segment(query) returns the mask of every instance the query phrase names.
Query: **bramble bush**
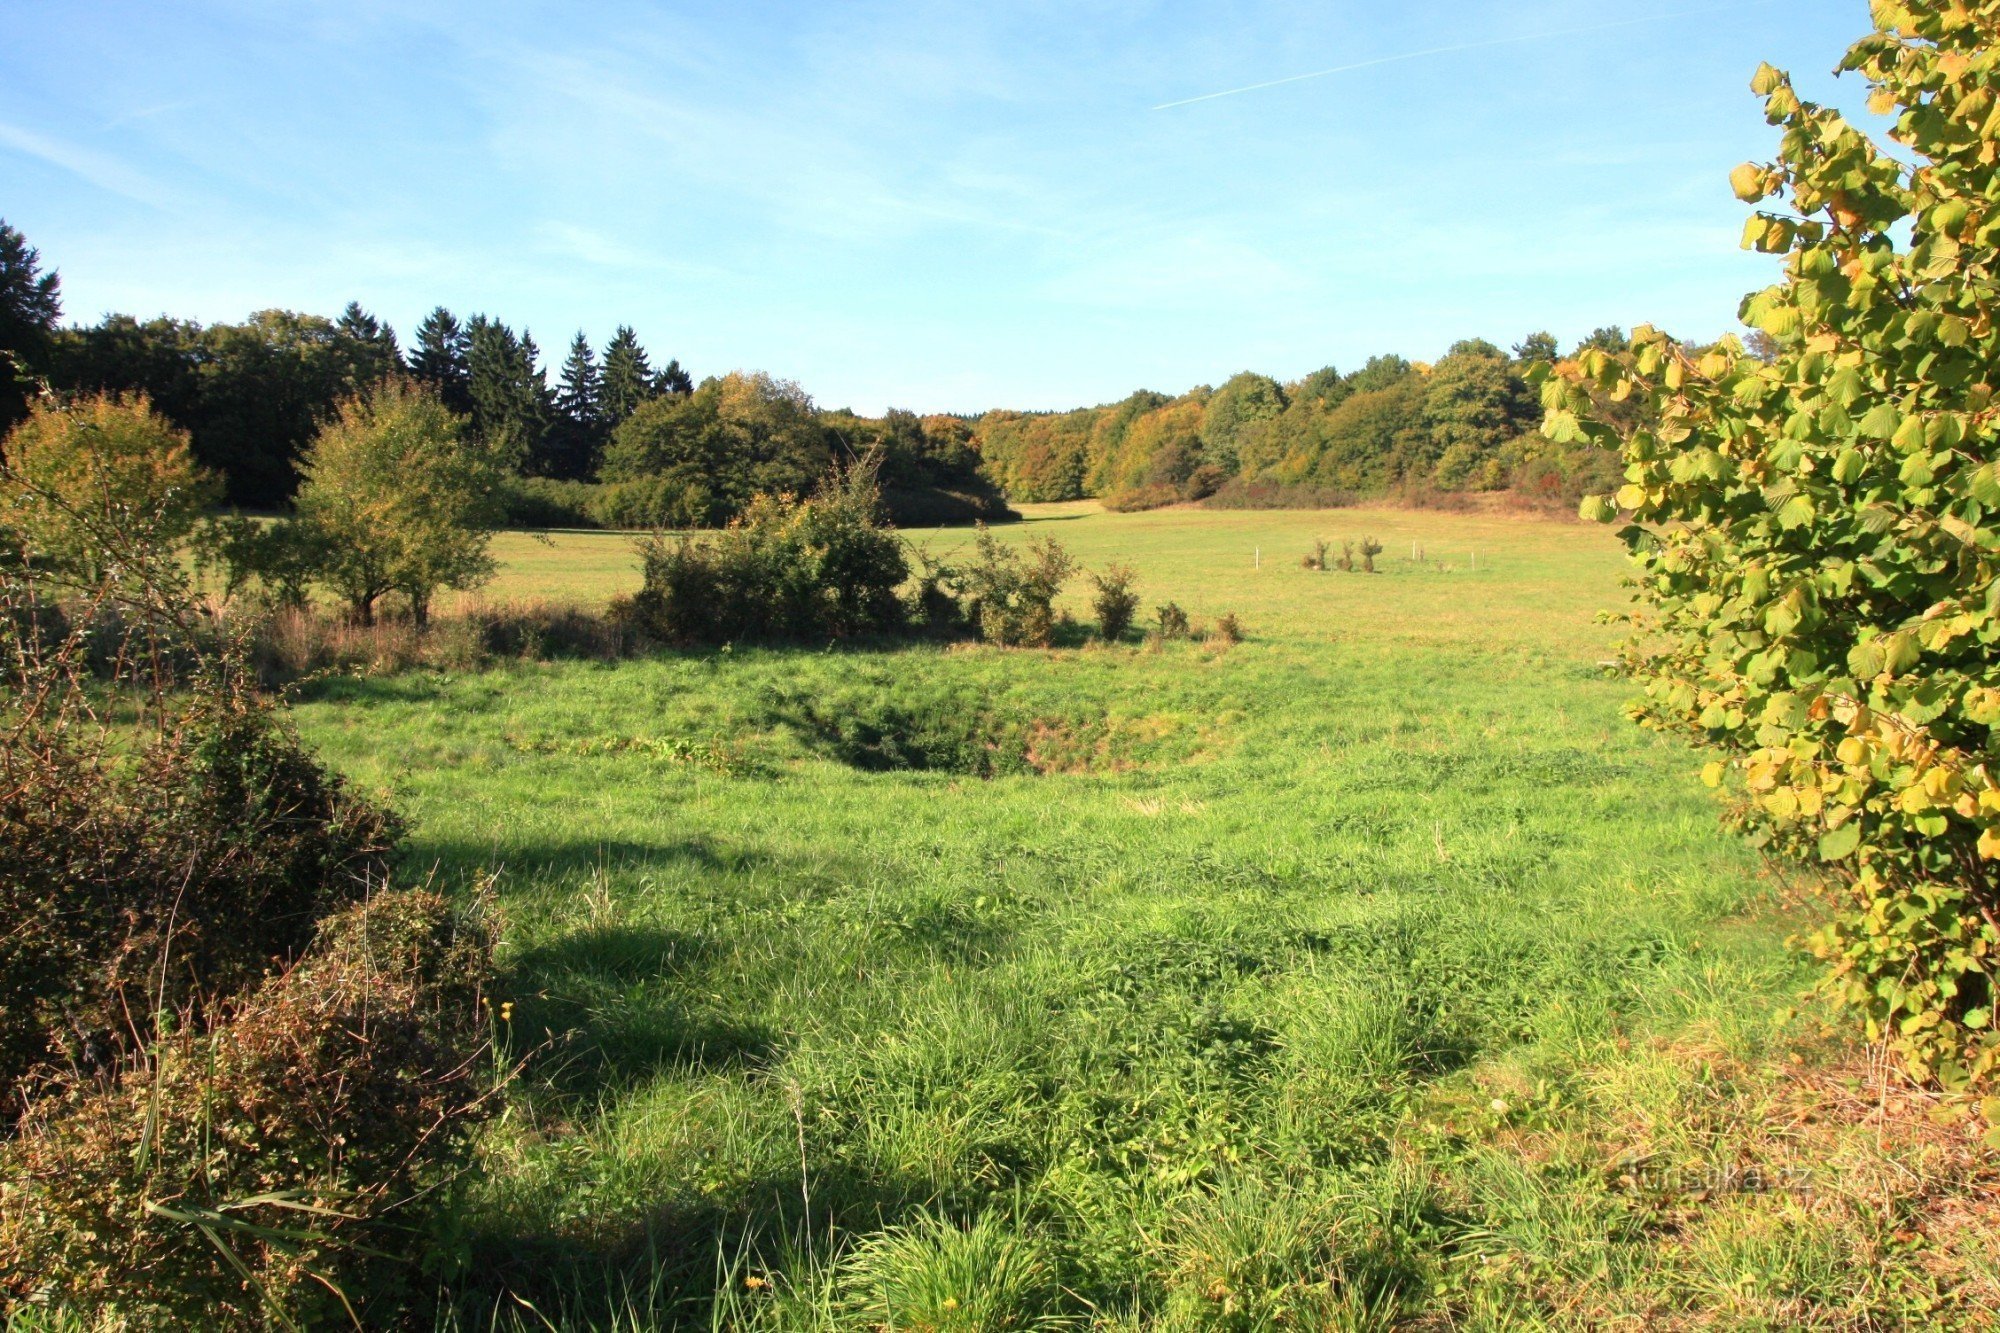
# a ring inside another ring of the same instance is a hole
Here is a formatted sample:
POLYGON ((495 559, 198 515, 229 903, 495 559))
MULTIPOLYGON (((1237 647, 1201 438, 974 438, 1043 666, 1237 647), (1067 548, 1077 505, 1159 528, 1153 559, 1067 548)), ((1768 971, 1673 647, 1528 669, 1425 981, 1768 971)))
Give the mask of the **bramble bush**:
POLYGON ((75 543, 93 554, 50 577, 32 552, 0 566, 0 919, 10 923, 0 934, 0 1112, 12 1116, 29 1087, 66 1073, 107 1071, 144 1041, 151 1015, 197 1007, 204 997, 236 990, 307 943, 319 918, 380 880, 401 828, 394 816, 354 796, 307 753, 270 703, 257 694, 241 647, 213 625, 190 591, 174 542, 181 528, 154 520, 176 502, 168 495, 151 507, 62 492, 30 475, 10 473, 7 480, 65 514, 75 543), (105 571, 96 587, 80 591, 73 574, 84 567, 105 571))
POLYGON ((84 485, 59 487, 0 462, 0 481, 60 518, 84 557, 48 572, 33 547, 0 562, 0 934, 0 1308, 44 1312, 55 1327, 320 1327, 365 1307, 374 1327, 388 1324, 409 1245, 399 1233, 450 1175, 490 1078, 466 996, 484 983, 492 942, 433 897, 381 891, 401 824, 322 769, 256 687, 241 632, 214 620, 192 590, 167 492, 126 504, 84 485))
POLYGON ((492 940, 483 917, 456 912, 437 893, 385 891, 324 921, 316 944, 297 966, 258 985, 209 1022, 155 1040, 143 1060, 109 1082, 77 1081, 34 1105, 0 1153, 0 1297, 49 1306, 110 1326, 138 1328, 384 1327, 413 1303, 419 1272, 409 1255, 408 1233, 435 1205, 469 1147, 468 1137, 494 1084, 482 1054, 487 1023, 480 1006, 489 977, 492 940))
POLYGON ((1638 602, 1624 659, 1645 690, 1633 713, 1645 725, 1686 735, 1720 753, 1703 776, 1733 793, 1732 816, 1768 852, 1816 864, 1840 895, 1831 919, 1808 943, 1833 968, 1827 984, 1917 1073, 1955 1086, 1991 1075, 2000 1059, 1994 1012, 2000 955, 2000 753, 2000 462, 1995 373, 2000 364, 2000 5, 1910 5, 1877 1, 1874 32, 1851 47, 1841 67, 1868 80, 1870 111, 1894 118, 1892 155, 1834 111, 1800 99, 1786 74, 1762 66, 1752 84, 1783 137, 1776 161, 1737 167, 1731 183, 1746 202, 1775 201, 1748 221, 1745 246, 1786 258, 1782 282, 1746 297, 1740 315, 1770 340, 1763 359, 1732 338, 1698 350, 1642 328, 1622 356, 1593 349, 1555 367, 1542 386, 1550 438, 1622 447, 1626 481, 1615 497, 1585 501, 1583 515, 1608 521, 1625 510, 1638 602), (1643 404, 1656 422, 1621 434, 1593 400, 1643 404))

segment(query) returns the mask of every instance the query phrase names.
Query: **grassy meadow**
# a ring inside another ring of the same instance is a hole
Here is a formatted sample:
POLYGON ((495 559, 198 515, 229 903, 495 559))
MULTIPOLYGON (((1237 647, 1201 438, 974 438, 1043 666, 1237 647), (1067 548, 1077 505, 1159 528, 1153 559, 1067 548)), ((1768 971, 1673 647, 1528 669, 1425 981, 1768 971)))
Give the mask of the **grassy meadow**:
MULTIPOLYGON (((1004 539, 1057 538, 1093 569, 1120 561, 1139 571, 1142 625, 1170 598, 1200 622, 1235 613, 1247 639, 1048 650, 724 651, 321 683, 299 703, 299 726, 327 760, 410 815, 414 869, 467 888, 494 866, 510 989, 495 999, 494 1030, 525 1068, 454 1208, 452 1328, 1115 1329, 1977 1326, 1996 1295, 1994 1228, 1963 1205, 1993 1181, 1931 1102, 1890 1088, 1804 994, 1817 965, 1783 946, 1810 914, 1718 821, 1691 753, 1623 721, 1624 684, 1605 676, 1621 557, 1601 530, 1502 513, 1165 511, 1121 516, 1074 504, 1034 508, 1004 539), (1313 538, 1380 538, 1378 577, 1301 569, 1313 538)), ((603 599, 636 586, 636 558, 619 535, 506 535, 491 598, 603 599)), ((911 534, 941 555, 970 536, 911 534)))

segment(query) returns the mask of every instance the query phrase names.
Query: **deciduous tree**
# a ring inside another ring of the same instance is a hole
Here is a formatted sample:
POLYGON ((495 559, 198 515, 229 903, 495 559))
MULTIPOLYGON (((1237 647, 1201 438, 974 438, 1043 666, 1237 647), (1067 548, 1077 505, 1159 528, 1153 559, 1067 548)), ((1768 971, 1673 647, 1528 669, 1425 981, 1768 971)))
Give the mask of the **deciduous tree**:
POLYGON ((1832 966, 1831 986, 1918 1071, 1957 1081, 1989 1075, 2000 1058, 1995 1009, 2000 990, 2000 406, 1995 397, 2000 356, 2000 11, 1993 6, 1875 3, 1878 30, 1851 48, 1841 65, 1869 81, 1871 110, 1894 121, 1888 151, 1834 110, 1801 99, 1788 77, 1766 65, 1752 83, 1783 138, 1775 161, 1741 165, 1731 179, 1746 202, 1777 201, 1748 221, 1746 245, 1785 258, 1782 281, 1745 299, 1741 317, 1774 341, 1765 361, 1731 338, 1699 351, 1640 328, 1627 356, 1589 345, 1544 387, 1550 435, 1623 447, 1626 483, 1615 497, 1586 502, 1586 515, 1607 519, 1624 510, 1640 604, 1625 658, 1645 690, 1634 711, 1641 723, 1686 735, 1717 754, 1705 776, 1732 794, 1732 816, 1771 852, 1808 861, 1841 889, 1837 912, 1812 945, 1832 966), (1629 434, 1592 414, 1593 393, 1645 399, 1656 421, 1629 434))
POLYGON ((373 623, 379 598, 394 591, 408 598, 414 619, 424 624, 437 588, 473 588, 491 576, 490 530, 498 521, 497 491, 504 474, 490 442, 469 433, 465 419, 450 412, 433 391, 409 380, 390 380, 345 401, 313 441, 304 461, 304 480, 297 497, 298 522, 307 525, 322 559, 319 580, 344 598, 359 623, 373 623))

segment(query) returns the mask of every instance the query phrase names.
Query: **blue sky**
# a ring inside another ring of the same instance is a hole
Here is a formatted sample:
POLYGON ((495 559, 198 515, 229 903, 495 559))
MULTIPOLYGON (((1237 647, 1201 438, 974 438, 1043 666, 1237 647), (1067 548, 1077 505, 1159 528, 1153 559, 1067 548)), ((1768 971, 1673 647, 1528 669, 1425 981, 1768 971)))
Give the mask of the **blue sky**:
POLYGON ((1868 22, 1863 0, 1623 0, 1145 3, 1138 0, 624 3, 13 0, 0 66, 0 212, 62 270, 67 317, 87 322, 110 310, 221 320, 273 305, 331 313, 356 298, 407 333, 435 303, 529 327, 552 362, 579 327, 600 343, 621 321, 699 375, 755 367, 800 380, 823 404, 939 410, 1069 406, 1115 399, 1140 386, 1174 392, 1251 367, 1285 379, 1387 350, 1427 359, 1464 335, 1507 343, 1545 326, 1568 342, 1600 324, 1654 322, 1687 336, 1713 336, 1770 266, 1735 249, 1744 209, 1728 192, 1727 169, 1776 146, 1746 83, 1760 58, 1794 70, 1804 93, 1853 106, 1861 96, 1829 71, 1868 22), (1365 67, 1164 109, 1161 104, 1355 63, 1365 67))

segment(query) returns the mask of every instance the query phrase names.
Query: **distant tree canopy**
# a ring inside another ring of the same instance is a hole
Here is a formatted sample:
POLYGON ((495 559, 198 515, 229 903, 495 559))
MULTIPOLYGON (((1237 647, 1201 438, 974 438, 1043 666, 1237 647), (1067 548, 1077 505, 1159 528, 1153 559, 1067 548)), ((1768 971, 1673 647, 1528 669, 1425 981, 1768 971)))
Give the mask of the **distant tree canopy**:
MULTIPOLYGON (((1421 365, 1393 355, 1375 357, 1350 374, 1328 366, 1287 385, 1250 371, 1236 375, 1217 389, 1199 388, 1175 398, 1145 391, 1111 405, 1058 414, 993 411, 970 421, 971 439, 991 474, 1011 498, 1036 501, 1102 496, 1121 509, 1200 498, 1233 481, 1359 495, 1409 489, 1488 490, 1531 475, 1540 489, 1569 490, 1603 473, 1603 451, 1560 447, 1539 435, 1540 407, 1525 375, 1530 365, 1559 355, 1554 337, 1534 332, 1509 352, 1479 338, 1455 343, 1435 365, 1421 365)), ((1591 340, 1623 339, 1621 329, 1599 329, 1591 340)))
POLYGON ((613 515, 626 526, 715 527, 742 514, 756 494, 808 495, 836 462, 873 464, 888 508, 899 523, 963 522, 1009 515, 996 489, 983 476, 966 427, 947 418, 928 425, 909 412, 892 411, 880 420, 818 410, 800 385, 766 375, 737 372, 706 380, 691 393, 658 396, 640 405, 613 432, 604 455, 602 476, 617 487, 613 515))
MULTIPOLYGON (((196 459, 222 477, 229 503, 271 509, 289 503, 299 484, 298 459, 320 423, 332 419, 339 402, 402 372, 431 389, 445 409, 469 419, 471 432, 524 475, 582 480, 593 476, 612 421, 604 378, 586 340, 572 347, 562 386, 550 388, 534 337, 486 314, 462 320, 441 306, 419 323, 406 358, 394 329, 354 302, 336 319, 279 310, 261 311, 241 323, 206 325, 163 317, 142 321, 128 315, 110 315, 96 325, 54 330, 54 274, 43 283, 28 281, 32 250, 24 263, 0 239, 0 281, 9 295, 18 286, 38 299, 18 303, 42 322, 38 339, 28 321, 16 335, 11 304, 0 316, 0 335, 22 348, 22 361, 60 390, 90 393, 144 392, 157 410, 191 435, 196 459)), ((628 392, 640 403, 691 388, 676 362, 628 392)), ((621 329, 609 351, 622 346, 643 365, 646 356, 629 329, 621 329)))
MULTIPOLYGON (((1142 508, 1246 488, 1307 496, 1519 487, 1529 477, 1539 498, 1573 502, 1603 470, 1605 450, 1544 439, 1525 371, 1560 354, 1552 335, 1531 332, 1509 351, 1479 338, 1456 343, 1432 366, 1384 354, 1347 373, 1329 365, 1288 384, 1251 371, 1174 396, 1144 389, 1114 403, 1064 412, 991 411, 979 416, 929 416, 893 410, 878 418, 820 408, 792 381, 741 371, 696 383, 675 359, 658 365, 631 326, 621 324, 599 348, 578 331, 552 370, 532 334, 483 312, 461 317, 439 305, 417 324, 406 350, 393 328, 355 302, 334 318, 273 309, 221 325, 113 314, 94 325, 59 328, 58 280, 20 234, 0 223, 0 359, 71 394, 143 394, 155 410, 190 437, 195 462, 221 478, 228 503, 266 510, 290 505, 299 489, 301 453, 340 403, 400 375, 424 387, 509 474, 508 507, 515 523, 701 526, 731 522, 758 493, 806 495, 833 464, 871 459, 884 502, 896 523, 922 525, 1007 519, 1007 501, 1058 501, 1098 495, 1117 508, 1142 508)), ((0 426, 23 415, 25 384, 0 374, 0 426)), ((1578 347, 1618 354, 1627 345, 1623 328, 1596 328, 1578 347)), ((1628 429, 1639 426, 1637 402, 1598 404, 1628 429)))

